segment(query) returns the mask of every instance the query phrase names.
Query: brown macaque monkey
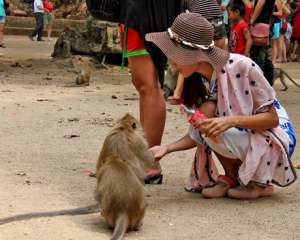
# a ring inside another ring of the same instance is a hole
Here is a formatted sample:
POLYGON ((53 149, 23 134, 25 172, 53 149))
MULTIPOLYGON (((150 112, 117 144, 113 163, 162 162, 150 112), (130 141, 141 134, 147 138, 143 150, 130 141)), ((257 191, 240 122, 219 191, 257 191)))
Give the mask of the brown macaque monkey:
POLYGON ((111 240, 118 240, 122 239, 126 231, 131 230, 137 230, 141 227, 146 207, 146 203, 144 193, 144 169, 154 166, 154 155, 149 151, 140 123, 134 117, 127 113, 124 117, 121 118, 105 140, 100 154, 96 168, 97 185, 95 193, 95 199, 99 202, 101 209, 101 213, 110 228, 115 228, 111 240))
POLYGON ((287 72, 280 68, 274 68, 273 73, 273 84, 279 77, 280 81, 284 87, 284 88, 280 90, 282 91, 286 91, 288 88, 288 86, 285 80, 285 76, 286 77, 295 85, 300 88, 300 84, 299 84, 294 80, 292 78, 287 72))
POLYGON ((76 69, 77 75, 75 82, 78 86, 89 86, 91 76, 92 72, 92 68, 90 64, 91 63, 89 63, 81 57, 77 57, 75 56, 72 60, 73 65, 76 69))

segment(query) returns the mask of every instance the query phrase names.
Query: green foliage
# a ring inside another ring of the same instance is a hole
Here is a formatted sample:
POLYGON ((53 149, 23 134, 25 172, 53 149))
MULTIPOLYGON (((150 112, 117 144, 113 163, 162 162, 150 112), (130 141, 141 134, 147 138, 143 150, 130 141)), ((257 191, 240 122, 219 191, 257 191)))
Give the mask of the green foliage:
POLYGON ((65 0, 51 0, 54 4, 56 8, 60 6, 63 2, 65 0))

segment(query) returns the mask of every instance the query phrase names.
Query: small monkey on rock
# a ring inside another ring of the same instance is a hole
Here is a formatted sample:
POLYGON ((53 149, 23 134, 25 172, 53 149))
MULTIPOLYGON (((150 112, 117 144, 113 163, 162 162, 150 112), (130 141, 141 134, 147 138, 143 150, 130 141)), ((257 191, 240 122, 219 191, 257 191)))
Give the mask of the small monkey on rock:
POLYGON ((101 213, 110 228, 115 228, 111 240, 118 240, 122 239, 126 231, 131 230, 137 230, 141 227, 146 207, 146 203, 144 193, 144 169, 152 167, 154 163, 154 156, 148 149, 140 123, 130 114, 127 114, 121 118, 105 140, 99 157, 96 169, 97 185, 95 193, 95 199, 99 202, 101 209, 101 213))

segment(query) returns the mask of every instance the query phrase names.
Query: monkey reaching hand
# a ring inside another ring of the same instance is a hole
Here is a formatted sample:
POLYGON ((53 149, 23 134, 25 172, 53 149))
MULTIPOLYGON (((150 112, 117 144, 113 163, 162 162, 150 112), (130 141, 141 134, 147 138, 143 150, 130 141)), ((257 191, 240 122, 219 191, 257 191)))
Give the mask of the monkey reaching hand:
POLYGON ((95 193, 95 199, 99 202, 101 209, 101 213, 110 227, 114 229, 112 240, 121 240, 127 230, 137 230, 141 227, 143 218, 145 213, 146 205, 143 186, 144 184, 144 169, 154 166, 154 157, 150 151, 143 136, 143 132, 140 123, 133 117, 127 113, 117 124, 106 138, 103 145, 98 161, 96 169, 97 185, 95 193))

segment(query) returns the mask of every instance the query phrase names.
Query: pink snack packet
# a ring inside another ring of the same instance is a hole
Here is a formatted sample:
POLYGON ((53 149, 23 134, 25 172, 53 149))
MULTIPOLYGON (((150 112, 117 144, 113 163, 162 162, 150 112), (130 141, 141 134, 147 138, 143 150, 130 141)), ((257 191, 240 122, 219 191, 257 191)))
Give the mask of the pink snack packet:
MULTIPOLYGON (((207 118, 205 114, 204 114, 198 110, 192 109, 194 108, 189 108, 184 105, 181 105, 180 107, 182 111, 183 111, 187 114, 189 123, 194 127, 197 128, 203 123, 203 121, 207 118)), ((212 140, 217 143, 218 143, 218 141, 217 137, 213 137, 212 140)))

